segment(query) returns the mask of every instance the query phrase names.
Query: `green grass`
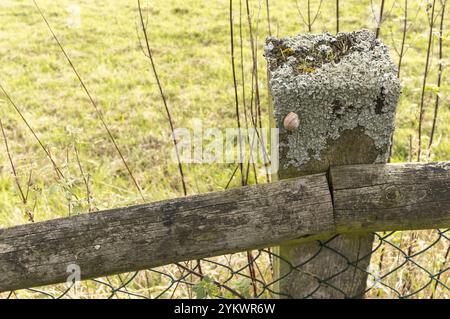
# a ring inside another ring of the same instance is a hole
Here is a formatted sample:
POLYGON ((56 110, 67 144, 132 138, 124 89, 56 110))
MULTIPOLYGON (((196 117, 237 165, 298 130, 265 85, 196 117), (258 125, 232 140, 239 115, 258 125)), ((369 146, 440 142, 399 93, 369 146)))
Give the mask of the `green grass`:
MULTIPOLYGON (((36 222, 89 211, 84 182, 77 163, 74 146, 79 149, 81 163, 89 180, 93 209, 98 210, 142 202, 140 197, 92 107, 48 30, 30 0, 1 0, 0 8, 0 81, 24 113, 31 125, 48 148, 66 176, 65 183, 57 180, 51 164, 11 105, 0 95, 1 116, 21 183, 25 188, 31 169, 32 176, 28 208, 34 208, 36 222)), ((102 111, 148 201, 183 196, 176 164, 169 159, 173 146, 169 136, 170 131, 149 62, 141 51, 136 31, 138 18, 135 1, 80 0, 81 24, 78 29, 67 25, 69 5, 75 2, 67 0, 54 1, 40 0, 39 4, 68 52, 102 111)), ((230 59, 228 1, 168 0, 149 2, 148 25, 154 56, 176 127, 192 128, 200 118, 204 127, 235 127, 234 98, 230 59)), ((421 8, 414 25, 407 36, 408 50, 403 62, 401 79, 403 91, 397 114, 393 162, 406 162, 409 157, 416 158, 417 148, 418 107, 426 53, 427 29, 425 9, 421 8), (412 136, 412 154, 408 145, 412 136)), ((28 222, 11 171, 2 138, 0 165, 0 227, 7 227, 28 222)), ((235 167, 230 164, 185 164, 188 193, 195 194, 224 188, 235 167)), ((449 87, 445 70, 441 90, 442 100, 435 140, 429 158, 424 155, 423 160, 450 160, 450 110, 447 98, 449 87)), ((273 35, 286 36, 306 31, 297 12, 295 1, 279 0, 270 4, 273 35)), ((348 0, 341 4, 341 32, 374 26, 368 1, 348 0)), ((262 53, 267 30, 265 7, 258 11, 258 1, 251 1, 255 23, 259 15, 257 42, 264 123, 269 124, 268 104, 265 62, 262 53)), ((401 11, 396 5, 381 30, 381 37, 390 47, 394 42, 400 45, 402 22, 399 18, 401 11)), ((313 27, 313 32, 335 31, 334 1, 325 1, 321 13, 313 27)), ((435 95, 430 88, 425 99, 424 146, 428 145, 435 95)), ((246 20, 244 15, 245 70, 248 96, 250 91, 251 71, 251 57, 246 20)), ((435 40, 432 66, 428 81, 431 88, 437 82, 437 40, 435 40)), ((448 65, 448 30, 444 37, 444 64, 448 65)), ((235 34, 239 29, 239 5, 235 0, 235 34)), ((85 295, 107 296, 96 290, 85 295)), ((239 187, 239 176, 230 185, 239 187)), ((264 181, 264 171, 259 170, 259 179, 264 181)), ((392 49, 393 60, 399 59, 392 49)), ((142 291, 149 292, 142 283, 142 291)), ((412 4, 413 13, 418 4, 412 4)), ((386 6, 391 9, 392 0, 386 6)))

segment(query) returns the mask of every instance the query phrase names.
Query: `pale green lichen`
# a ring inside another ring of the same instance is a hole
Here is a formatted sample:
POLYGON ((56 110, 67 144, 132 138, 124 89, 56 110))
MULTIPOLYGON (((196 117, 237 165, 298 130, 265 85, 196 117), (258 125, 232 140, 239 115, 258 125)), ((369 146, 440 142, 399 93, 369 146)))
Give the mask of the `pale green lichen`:
MULTIPOLYGON (((285 39, 268 38, 265 53, 268 62, 271 77, 270 84, 273 102, 275 107, 274 115, 281 130, 284 117, 290 112, 298 113, 300 120, 300 125, 297 131, 289 134, 286 145, 279 146, 289 148, 287 152, 288 165, 300 166, 312 159, 320 160, 322 151, 326 146, 327 140, 339 138, 343 131, 361 127, 372 140, 377 149, 386 150, 394 127, 395 111, 400 92, 400 85, 396 73, 396 68, 389 55, 388 49, 369 29, 348 33, 340 33, 335 36, 327 33, 319 35, 301 35, 285 39), (282 55, 279 50, 285 50, 282 55)), ((377 162, 386 161, 387 152, 381 152, 377 162)))

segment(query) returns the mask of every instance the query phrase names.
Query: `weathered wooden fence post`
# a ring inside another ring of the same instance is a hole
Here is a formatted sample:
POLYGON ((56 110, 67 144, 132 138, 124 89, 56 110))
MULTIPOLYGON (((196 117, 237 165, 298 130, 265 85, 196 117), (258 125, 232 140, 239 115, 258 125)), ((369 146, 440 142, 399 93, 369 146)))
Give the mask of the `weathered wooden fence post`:
MULTIPOLYGON (((395 112, 400 90, 399 82, 396 76, 396 68, 389 56, 387 47, 368 29, 350 33, 305 35, 282 39, 268 38, 265 53, 270 73, 270 86, 274 108, 275 121, 280 129, 279 164, 278 179, 284 179, 309 174, 328 171, 330 166, 338 165, 386 162, 394 127, 395 112)), ((282 258, 276 269, 281 296, 297 298, 362 298, 366 288, 367 274, 366 270, 369 264, 374 234, 337 235, 326 241, 298 244, 293 243, 278 247, 282 258)))

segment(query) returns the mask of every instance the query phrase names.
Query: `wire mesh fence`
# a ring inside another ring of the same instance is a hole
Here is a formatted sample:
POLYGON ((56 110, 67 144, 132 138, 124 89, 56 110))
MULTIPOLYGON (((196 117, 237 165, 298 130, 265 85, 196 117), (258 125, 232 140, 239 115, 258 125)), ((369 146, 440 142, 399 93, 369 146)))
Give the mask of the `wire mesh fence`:
MULTIPOLYGON (((73 283, 34 288, 0 294, 0 298, 165 298, 291 298, 278 290, 278 282, 301 271, 310 259, 295 265, 278 255, 273 247, 259 250, 215 257, 129 273, 73 283), (274 271, 276 263, 285 263, 291 271, 283 278, 278 278, 274 271)), ((444 13, 446 1, 383 1, 367 1, 365 16, 358 18, 371 26, 397 55, 399 76, 405 76, 407 89, 404 93, 402 104, 418 101, 413 107, 423 107, 427 102, 436 106, 432 124, 425 128, 431 133, 431 139, 418 142, 412 135, 422 119, 417 116, 409 122, 401 120, 400 127, 413 126, 413 129, 402 130, 401 140, 409 138, 409 144, 395 142, 393 151, 398 160, 433 160, 432 143, 442 139, 435 131, 435 125, 440 123, 437 111, 440 104, 448 110, 442 78, 438 76, 436 83, 429 84, 431 75, 440 75, 445 61, 439 40, 445 37, 444 13), (408 56, 423 52, 426 45, 428 33, 431 39, 431 57, 435 56, 430 63, 430 44, 426 56, 426 72, 419 77, 410 75, 417 67, 415 59, 408 62, 408 56), (426 141, 430 143, 424 154, 419 154, 426 141)), ((333 277, 349 269, 367 273, 367 288, 364 295, 369 298, 450 298, 450 228, 440 230, 402 231, 376 234, 372 252, 366 256, 358 256, 359 260, 350 260, 331 246, 334 238, 319 242, 317 253, 311 258, 318 256, 324 251, 332 252, 342 257, 346 262, 346 267, 327 278, 318 278, 311 274, 311 278, 317 282, 316 288, 306 294, 304 298, 313 298, 321 285, 337 290, 332 283, 333 277), (370 268, 362 269, 357 266, 360 260, 371 258, 370 268)), ((343 30, 344 26, 358 19, 350 14, 352 6, 344 1, 297 1, 283 4, 290 7, 282 8, 275 3, 271 3, 269 14, 269 2, 258 1, 250 10, 249 19, 254 22, 253 37, 257 38, 257 25, 263 23, 260 15, 265 4, 267 9, 268 33, 275 35, 284 31, 282 22, 294 20, 303 25, 303 31, 343 30), (284 20, 284 11, 289 12, 289 17, 284 20)), ((91 207, 91 194, 80 164, 81 173, 87 189, 87 199, 82 208, 91 207)), ((254 100, 261 101, 265 99, 264 93, 257 97, 253 83, 247 94, 254 100)), ((245 2, 242 2, 240 24, 236 24, 236 30, 243 27, 242 20, 246 21, 245 2)), ((410 108, 402 107, 401 116, 415 112, 410 108)), ((247 86, 255 80, 255 71, 251 69, 252 81, 247 81, 247 86)), ((32 207, 33 203, 24 198, 24 205, 32 207)), ((443 146, 438 146, 442 157, 446 154, 443 146)), ((63 188, 71 190, 72 184, 66 183, 63 188)), ((148 144, 158 144, 155 140, 149 139, 148 144)), ((63 157, 55 151, 49 155, 63 157)), ((151 13, 157 12, 157 8, 147 10, 151 13)), ((351 298, 356 296, 348 296, 342 292, 342 297, 351 298)), ((35 187, 37 196, 42 191, 35 187)), ((235 11, 235 24, 239 20, 235 11)), ((248 65, 261 62, 249 61, 248 65)), ((238 79, 244 87, 244 79, 238 79)), ((251 37, 245 30, 244 36, 251 37)), ((128 188, 123 182, 120 187, 128 188)))
POLYGON ((247 260, 248 253, 240 253, 188 262, 92 280, 23 290, 3 294, 2 298, 49 298, 53 299, 64 298, 137 298, 150 299, 163 298, 291 298, 278 290, 277 283, 302 271, 302 267, 325 250, 331 250, 347 261, 347 265, 328 278, 320 278, 310 274, 311 278, 316 281, 316 287, 305 295, 304 298, 314 298, 317 290, 322 286, 337 289, 343 298, 352 298, 333 285, 332 278, 349 269, 367 273, 368 278, 365 298, 450 298, 450 266, 449 262, 450 242, 450 229, 445 230, 406 231, 400 232, 376 233, 372 252, 366 256, 359 256, 359 260, 349 260, 342 254, 330 246, 335 237, 320 242, 318 251, 309 259, 295 265, 278 255, 270 248, 249 252, 252 261, 247 260), (290 271, 282 277, 276 278, 273 272, 275 262, 288 264, 290 271), (368 270, 357 267, 358 261, 371 257, 371 262, 368 270))

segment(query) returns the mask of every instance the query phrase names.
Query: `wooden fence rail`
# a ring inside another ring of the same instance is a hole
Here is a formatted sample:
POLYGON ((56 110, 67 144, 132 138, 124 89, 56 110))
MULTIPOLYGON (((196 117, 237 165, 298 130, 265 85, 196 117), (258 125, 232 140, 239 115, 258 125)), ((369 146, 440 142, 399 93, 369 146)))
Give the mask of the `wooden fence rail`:
POLYGON ((450 227, 450 162, 430 164, 379 164, 332 167, 328 174, 319 174, 280 181, 275 183, 241 188, 82 215, 4 229, 0 229, 0 292, 64 282, 68 276, 67 267, 74 264, 81 268, 81 279, 86 279, 159 266, 176 262, 271 246, 290 241, 304 242, 327 237, 335 233, 443 228, 450 227))

